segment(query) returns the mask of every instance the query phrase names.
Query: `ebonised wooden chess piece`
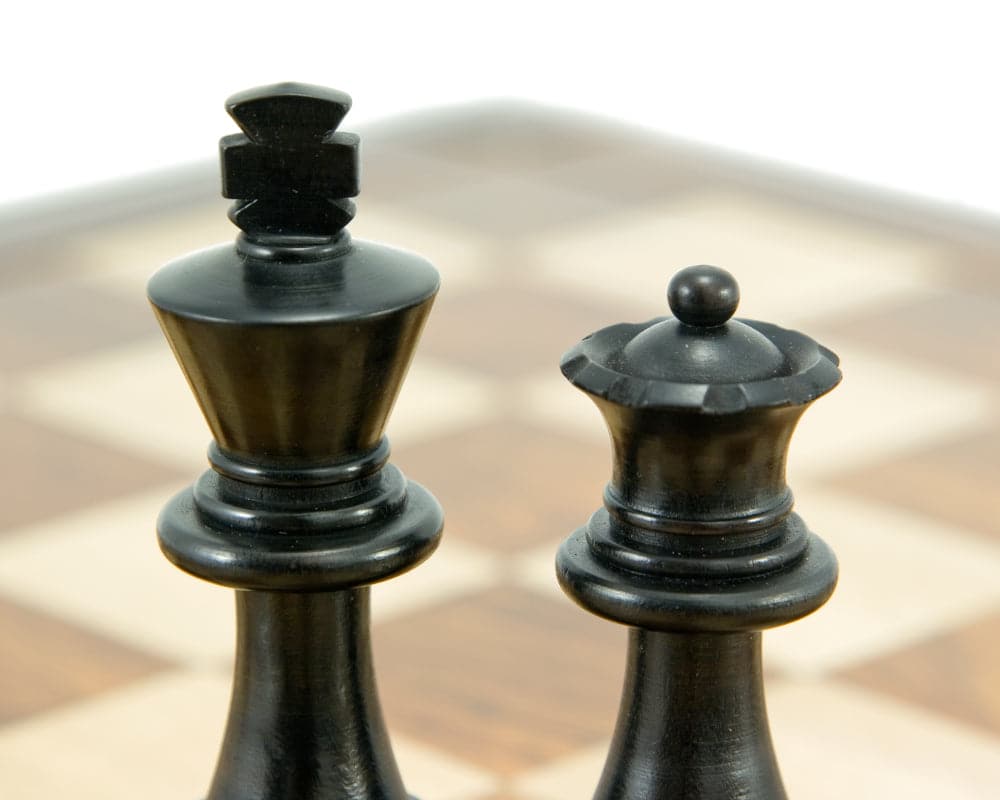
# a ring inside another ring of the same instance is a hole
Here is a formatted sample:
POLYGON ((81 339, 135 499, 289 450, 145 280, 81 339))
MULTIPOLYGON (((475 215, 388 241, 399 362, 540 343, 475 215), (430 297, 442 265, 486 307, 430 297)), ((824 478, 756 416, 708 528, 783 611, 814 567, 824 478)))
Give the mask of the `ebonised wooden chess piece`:
POLYGON ((729 272, 701 265, 680 271, 669 284, 668 299, 674 317, 608 327, 587 337, 563 357, 560 367, 569 381, 592 397, 605 419, 613 446, 613 474, 600 509, 561 546, 556 571, 564 590, 586 610, 632 627, 621 708, 608 757, 595 796, 599 800, 778 800, 786 797, 771 743, 761 673, 761 630, 800 618, 822 605, 832 592, 838 575, 835 557, 792 510, 792 496, 785 482, 786 453, 794 427, 807 406, 840 382, 837 356, 802 334, 760 322, 731 320, 739 299, 739 288, 729 272))
POLYGON ((432 496, 387 463, 390 446, 382 433, 439 285, 438 274, 425 259, 382 246, 352 239, 344 228, 353 216, 358 186, 357 136, 336 131, 351 105, 348 95, 314 86, 282 84, 237 94, 226 105, 243 132, 222 138, 223 195, 236 200, 229 217, 243 230, 235 241, 173 261, 154 276, 148 287, 153 308, 211 429, 210 470, 166 506, 157 524, 162 550, 173 563, 196 576, 236 589, 238 640, 231 710, 209 800, 313 800, 343 798, 407 798, 388 740, 376 693, 369 634, 369 585, 407 570, 432 553, 443 525, 442 511, 432 496))

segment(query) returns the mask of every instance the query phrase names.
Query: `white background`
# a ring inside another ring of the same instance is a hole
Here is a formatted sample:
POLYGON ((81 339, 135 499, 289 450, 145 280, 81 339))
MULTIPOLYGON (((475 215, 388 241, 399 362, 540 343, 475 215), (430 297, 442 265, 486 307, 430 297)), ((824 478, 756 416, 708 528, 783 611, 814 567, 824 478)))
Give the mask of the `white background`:
POLYGON ((689 2, 364 2, 135 2, 23 3, 7 0, 1 22, 0 204, 213 157, 218 136, 236 129, 221 108, 228 94, 262 83, 288 79, 331 85, 354 95, 354 124, 401 111, 486 97, 514 96, 588 110, 668 132, 875 183, 1000 213, 1000 113, 996 107, 1000 72, 1000 3, 996 2, 689 2))

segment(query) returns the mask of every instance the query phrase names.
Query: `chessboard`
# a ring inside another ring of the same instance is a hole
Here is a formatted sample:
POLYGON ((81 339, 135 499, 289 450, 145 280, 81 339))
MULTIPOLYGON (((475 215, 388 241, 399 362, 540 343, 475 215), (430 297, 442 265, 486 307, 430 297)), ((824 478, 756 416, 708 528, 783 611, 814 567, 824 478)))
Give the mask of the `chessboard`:
MULTIPOLYGON (((420 252, 440 267, 443 286, 388 429, 395 464, 441 499, 447 521, 442 548, 416 570, 373 590, 375 664, 385 713, 408 790, 426 800, 578 800, 591 794, 602 765, 621 690, 627 630, 576 608, 556 586, 552 564, 557 544, 598 508, 611 464, 606 432, 595 407, 558 374, 559 355, 600 326, 668 314, 664 287, 677 268, 705 262, 729 269, 742 285, 739 315, 806 332, 842 356, 844 384, 807 411, 792 442, 789 476, 798 512, 841 559, 841 584, 830 603, 810 618, 764 634, 768 702, 775 743, 791 798, 995 799, 1000 779, 1000 224, 981 215, 546 107, 498 101, 400 117, 361 129, 364 170, 353 235, 420 252)), ((234 237, 211 169, 178 174, 171 201, 116 204, 96 190, 73 223, 4 249, 0 283, 0 437, 4 444, 0 514, 0 796, 25 800, 197 799, 208 787, 227 711, 234 643, 233 592, 188 577, 158 552, 153 526, 164 502, 206 468, 207 429, 145 301, 144 284, 159 265, 189 251, 234 237)))

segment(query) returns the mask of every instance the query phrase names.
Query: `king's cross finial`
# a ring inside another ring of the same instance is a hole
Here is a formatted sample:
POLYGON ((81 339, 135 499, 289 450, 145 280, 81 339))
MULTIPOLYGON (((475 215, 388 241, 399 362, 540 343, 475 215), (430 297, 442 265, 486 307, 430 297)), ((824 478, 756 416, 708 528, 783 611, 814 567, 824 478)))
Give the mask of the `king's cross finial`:
POLYGON ((333 236, 354 217, 354 204, 348 199, 359 194, 358 136, 336 131, 351 106, 351 98, 343 92, 307 84, 282 83, 238 93, 227 100, 226 109, 244 132, 224 137, 220 142, 223 196, 237 201, 230 212, 230 219, 249 235, 333 236))

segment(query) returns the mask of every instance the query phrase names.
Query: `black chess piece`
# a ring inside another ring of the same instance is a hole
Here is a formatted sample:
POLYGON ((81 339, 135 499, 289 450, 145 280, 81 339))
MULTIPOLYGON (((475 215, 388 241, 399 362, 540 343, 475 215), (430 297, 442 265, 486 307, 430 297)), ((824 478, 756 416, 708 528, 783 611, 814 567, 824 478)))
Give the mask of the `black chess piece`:
POLYGON ((700 265, 680 271, 669 284, 668 299, 674 317, 608 327, 587 337, 563 357, 560 367, 568 380, 591 397, 606 420, 613 447, 613 475, 604 493, 604 506, 558 550, 557 573, 564 590, 586 610, 631 627, 623 697, 610 751, 594 798, 603 800, 781 800, 786 797, 770 738, 761 672, 761 630, 800 618, 821 606, 833 591, 838 573, 835 557, 792 510, 792 496, 785 482, 786 455, 793 429, 807 406, 840 382, 837 356, 804 335, 762 322, 732 319, 740 289, 728 271, 700 265))
POLYGON ((236 241, 190 255, 164 267, 148 284, 152 307, 211 428, 210 470, 166 506, 157 525, 161 547, 172 563, 198 577, 236 589, 238 637, 232 705, 209 800, 324 800, 335 798, 402 800, 407 797, 385 730, 374 681, 369 626, 369 585, 408 570, 433 552, 443 526, 442 512, 434 498, 388 463, 389 449, 383 430, 440 283, 435 269, 421 257, 351 238, 344 227, 353 216, 358 184, 357 136, 336 130, 351 105, 348 95, 314 86, 283 83, 235 95, 226 107, 244 132, 221 139, 224 196, 236 199, 229 216, 242 230, 236 241))

